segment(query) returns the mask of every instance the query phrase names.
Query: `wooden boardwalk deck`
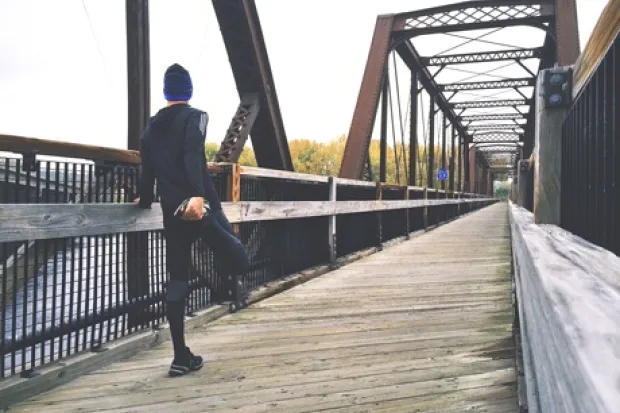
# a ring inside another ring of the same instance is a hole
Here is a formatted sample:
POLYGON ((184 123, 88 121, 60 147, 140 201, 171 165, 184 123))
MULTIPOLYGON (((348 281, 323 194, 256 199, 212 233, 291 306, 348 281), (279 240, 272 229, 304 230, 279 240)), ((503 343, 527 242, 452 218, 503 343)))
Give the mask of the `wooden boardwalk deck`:
POLYGON ((119 362, 9 409, 13 412, 245 412, 326 412, 333 413, 356 412, 517 412, 515 351, 512 333, 512 311, 510 239, 506 204, 497 204, 263 301, 239 313, 226 316, 189 336, 188 343, 193 350, 208 358, 203 370, 186 377, 171 379, 166 376, 172 347, 168 342, 124 362, 119 362))

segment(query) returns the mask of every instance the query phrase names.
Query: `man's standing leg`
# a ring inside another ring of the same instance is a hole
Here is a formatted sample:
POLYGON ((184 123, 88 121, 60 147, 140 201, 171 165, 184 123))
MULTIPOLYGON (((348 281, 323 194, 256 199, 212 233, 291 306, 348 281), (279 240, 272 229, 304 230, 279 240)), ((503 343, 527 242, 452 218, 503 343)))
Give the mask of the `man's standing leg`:
POLYGON ((167 313, 174 350, 174 359, 169 370, 170 376, 179 376, 201 368, 203 364, 202 358, 191 353, 185 342, 184 320, 185 304, 189 289, 189 283, 191 252, 191 246, 195 236, 191 235, 196 232, 191 230, 190 226, 182 223, 167 225, 165 230, 167 266, 170 277, 167 289, 167 313))

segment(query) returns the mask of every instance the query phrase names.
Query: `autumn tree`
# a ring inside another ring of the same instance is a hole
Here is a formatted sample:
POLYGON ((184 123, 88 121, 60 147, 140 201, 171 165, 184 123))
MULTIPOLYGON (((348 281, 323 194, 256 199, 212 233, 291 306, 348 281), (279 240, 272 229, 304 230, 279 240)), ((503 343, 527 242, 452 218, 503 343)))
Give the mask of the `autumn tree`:
MULTIPOLYGON (((308 139, 296 139, 289 141, 289 146, 293 164, 296 172, 329 176, 338 176, 346 142, 346 136, 342 135, 328 142, 321 142, 308 139)), ((386 182, 403 185, 407 183, 407 175, 409 171, 409 145, 396 144, 396 147, 387 145, 386 182)), ((418 145, 416 184, 420 186, 427 186, 428 152, 424 145, 418 145)), ((380 142, 376 140, 371 140, 369 151, 374 181, 379 179, 380 163, 380 142)), ((239 161, 240 165, 249 166, 258 166, 253 149, 248 144, 242 151, 239 161)), ((442 166, 441 145, 436 145, 434 149, 434 167, 435 171, 442 166)), ((207 157, 210 161, 214 160, 219 146, 215 143, 208 143, 206 149, 207 157)), ((455 174, 455 184, 460 165, 455 155, 456 166, 450 170, 455 174)), ((451 148, 446 148, 446 169, 449 165, 451 148)), ((432 175, 436 177, 436 172, 432 175)))

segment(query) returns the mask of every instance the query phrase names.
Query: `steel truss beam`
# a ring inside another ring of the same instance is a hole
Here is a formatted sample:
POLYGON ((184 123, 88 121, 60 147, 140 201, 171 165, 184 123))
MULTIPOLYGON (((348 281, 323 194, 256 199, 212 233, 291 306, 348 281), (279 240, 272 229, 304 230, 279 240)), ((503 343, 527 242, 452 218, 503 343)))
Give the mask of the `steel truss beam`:
MULTIPOLYGON (((258 165, 265 168, 293 171, 293 166, 268 56, 258 14, 254 0, 212 0, 213 5, 224 41, 239 95, 242 102, 236 116, 242 112, 243 100, 248 94, 258 94, 260 108, 252 125, 250 133, 258 165)), ((240 154, 247 137, 245 133, 237 136, 232 149, 228 149, 229 153, 240 154)), ((229 148, 230 142, 225 141, 222 145, 229 148)), ((228 159, 233 162, 238 160, 233 157, 228 159)))
POLYGON ((486 131, 495 130, 499 131, 502 130, 506 130, 523 129, 523 126, 515 124, 490 124, 486 125, 476 125, 468 126, 467 129, 469 132, 482 131, 486 131))
POLYGON ((254 93, 248 94, 242 96, 241 101, 222 142, 216 157, 216 162, 227 162, 234 163, 238 161, 243 149, 245 143, 257 117, 260 109, 258 95, 254 93))
POLYGON ((496 62, 512 60, 518 60, 538 58, 543 58, 545 51, 544 47, 538 48, 496 51, 481 53, 472 53, 438 56, 426 57, 422 57, 422 63, 427 66, 441 66, 455 64, 463 64, 489 62, 496 62))
POLYGON ((553 4, 553 0, 526 1, 504 0, 482 0, 450 5, 406 13, 397 14, 395 29, 409 36, 416 35, 462 31, 525 25, 529 25, 543 28, 542 24, 552 22, 554 15, 553 8, 543 6, 547 4, 553 4))
POLYGON ((518 114, 485 114, 481 115, 459 116, 459 120, 472 122, 475 121, 484 121, 507 120, 526 120, 526 115, 518 114))
POLYGON ((455 109, 482 108, 506 107, 521 106, 531 105, 533 99, 515 99, 513 100, 501 100, 481 101, 459 102, 455 103, 451 103, 450 106, 455 109))
POLYGON ((523 134, 497 133, 484 133, 480 134, 474 135, 472 144, 473 143, 475 144, 483 142, 505 142, 522 141, 523 139, 523 134))
POLYGON ((362 177, 364 166, 367 160, 371 137, 375 121, 378 104, 383 82, 385 78, 385 70, 390 47, 392 28, 394 19, 394 15, 378 16, 363 77, 346 143, 338 177, 354 179, 358 179, 362 177))
POLYGON ((477 82, 458 83, 448 84, 441 84, 437 86, 440 91, 454 91, 477 90, 484 90, 501 89, 532 86, 535 86, 536 82, 536 78, 522 78, 518 79, 514 79, 499 81, 477 82))
POLYGON ((427 68, 421 65, 420 57, 410 41, 408 41, 397 46, 396 50, 403 61, 412 71, 416 70, 420 70, 420 81, 429 94, 432 94, 435 98, 436 103, 460 133, 464 136, 469 136, 460 122, 451 105, 443 94, 439 92, 438 86, 427 68))
POLYGON ((501 148, 508 148, 515 149, 513 148, 521 149, 522 145, 518 142, 505 142, 501 143, 493 142, 486 143, 482 142, 478 142, 473 145, 472 146, 483 152, 487 149, 492 148, 490 149, 501 148))
MULTIPOLYGON (((425 90, 435 99, 438 109, 442 111, 454 126, 463 140, 464 149, 473 140, 472 136, 462 124, 467 121, 498 120, 521 120, 529 122, 525 127, 526 135, 531 134, 533 120, 532 99, 526 98, 520 99, 458 102, 450 103, 442 91, 456 92, 463 90, 479 90, 501 88, 535 87, 535 80, 528 78, 507 79, 501 82, 475 82, 438 86, 428 69, 429 65, 445 66, 451 64, 473 63, 508 60, 541 59, 541 68, 560 60, 561 48, 555 43, 557 26, 561 24, 568 8, 568 18, 573 18, 574 0, 479 0, 454 4, 406 13, 379 16, 377 22, 362 83, 348 137, 340 172, 340 177, 355 178, 361 176, 376 118, 380 92, 387 67, 387 58, 391 50, 395 50, 411 71, 419 73, 419 80, 425 90), (514 26, 523 25, 539 28, 547 33, 543 47, 426 57, 421 58, 408 39, 419 35, 514 26), (464 110, 471 108, 512 107, 519 112, 517 106, 529 106, 529 112, 514 114, 481 113, 463 117, 464 110)), ((486 162, 485 156, 470 159, 479 159, 483 166, 486 162)), ((516 123, 514 129, 524 128, 516 123)))

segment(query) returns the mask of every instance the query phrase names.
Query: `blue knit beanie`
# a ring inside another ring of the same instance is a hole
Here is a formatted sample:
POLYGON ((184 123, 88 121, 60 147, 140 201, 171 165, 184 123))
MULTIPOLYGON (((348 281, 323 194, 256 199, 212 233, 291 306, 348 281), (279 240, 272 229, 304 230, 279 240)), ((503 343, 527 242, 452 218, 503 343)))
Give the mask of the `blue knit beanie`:
POLYGON ((192 81, 188 71, 179 64, 173 64, 166 70, 164 78, 164 95, 167 101, 187 101, 191 99, 193 91, 192 81))

